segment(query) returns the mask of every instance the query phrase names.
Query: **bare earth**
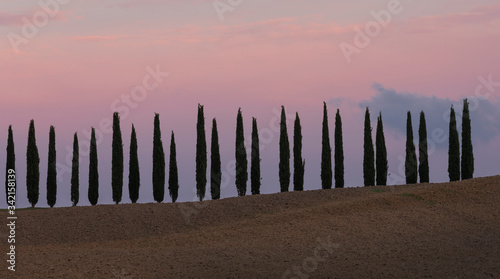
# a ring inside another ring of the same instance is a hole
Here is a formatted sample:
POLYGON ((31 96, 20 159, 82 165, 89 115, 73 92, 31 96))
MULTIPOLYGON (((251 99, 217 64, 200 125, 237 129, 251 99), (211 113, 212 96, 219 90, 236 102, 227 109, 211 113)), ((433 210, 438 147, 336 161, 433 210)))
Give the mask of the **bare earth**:
MULTIPOLYGON (((500 175, 452 183, 350 188, 252 196, 197 203, 128 204, 30 210, 17 210, 16 245, 16 272, 8 271, 6 260, 0 272, 0 278, 258 278, 500 278, 500 175)), ((7 228, 1 229, 3 258, 7 259, 7 228)), ((2 219, 6 220, 7 212, 1 211, 2 219)))

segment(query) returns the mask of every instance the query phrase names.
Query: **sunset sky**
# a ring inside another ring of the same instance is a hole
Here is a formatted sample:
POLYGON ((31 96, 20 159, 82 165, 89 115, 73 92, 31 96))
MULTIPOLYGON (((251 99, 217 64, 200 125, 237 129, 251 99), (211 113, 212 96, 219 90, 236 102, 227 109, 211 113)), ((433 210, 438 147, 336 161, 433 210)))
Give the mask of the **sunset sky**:
MULTIPOLYGON (((262 194, 279 192, 278 168, 279 110, 283 104, 290 118, 288 129, 291 143, 293 139, 293 120, 297 111, 302 121, 306 190, 321 189, 320 171, 322 103, 327 101, 331 142, 333 147, 334 116, 338 107, 342 116, 345 156, 345 179, 347 187, 362 186, 363 119, 365 107, 369 106, 374 132, 377 114, 382 113, 387 144, 391 184, 404 184, 405 130, 407 110, 412 112, 415 141, 418 134, 418 114, 422 109, 426 113, 430 146, 430 182, 447 182, 448 116, 450 106, 454 104, 460 117, 462 98, 470 99, 476 177, 500 174, 498 159, 500 155, 500 3, 492 0, 469 1, 461 0, 414 1, 408 0, 336 1, 190 0, 42 0, 48 7, 39 6, 38 1, 21 1, 7 0, 0 7, 0 148, 0 166, 5 166, 8 125, 13 124, 18 180, 18 207, 29 206, 26 195, 26 149, 29 121, 34 118, 40 159, 40 197, 37 206, 46 207, 46 181, 49 126, 55 125, 58 169, 58 192, 56 206, 70 206, 70 166, 73 134, 77 131, 81 143, 80 174, 80 205, 88 205, 88 147, 90 126, 95 127, 102 136, 98 140, 100 187, 99 204, 111 203, 111 134, 105 122, 111 121, 113 111, 120 111, 125 163, 123 202, 128 203, 128 155, 132 122, 137 129, 141 175, 140 202, 152 202, 152 150, 154 113, 160 113, 162 137, 168 167, 170 136, 173 129, 176 138, 180 188, 178 201, 195 201, 195 154, 197 103, 204 105, 208 152, 212 119, 218 120, 223 176, 222 198, 237 196, 234 181, 234 159, 236 116, 238 108, 242 109, 246 139, 250 137, 252 117, 256 117, 261 135, 262 194), (353 52, 346 54, 345 45, 353 52)), ((0 198, 0 207, 6 206, 5 198, 0 198)), ((165 202, 171 201, 166 190, 165 202)), ((210 198, 209 184, 205 197, 210 198)))

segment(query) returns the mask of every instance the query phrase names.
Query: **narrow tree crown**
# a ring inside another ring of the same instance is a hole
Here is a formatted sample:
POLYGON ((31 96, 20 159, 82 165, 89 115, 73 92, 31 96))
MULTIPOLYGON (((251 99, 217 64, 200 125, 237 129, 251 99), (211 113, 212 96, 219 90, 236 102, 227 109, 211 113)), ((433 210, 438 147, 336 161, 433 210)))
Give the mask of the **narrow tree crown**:
POLYGON ((344 188, 344 158, 343 143, 342 126, 342 122, 339 109, 337 109, 335 120, 335 149, 334 153, 335 161, 335 188, 344 188))
POLYGON ((281 115, 280 128, 280 139, 279 144, 280 148, 279 173, 280 188, 281 192, 288 192, 289 188, 290 178, 290 152, 288 135, 287 130, 285 109, 282 105, 281 115))
POLYGON ((260 168, 260 159, 259 138, 256 118, 252 118, 252 131, 251 138, 252 136, 251 155, 251 191, 252 195, 260 194, 261 179, 260 168))
POLYGON ((376 141, 376 185, 387 185, 388 168, 387 151, 385 142, 385 138, 383 128, 382 114, 380 113, 377 120, 376 141))
POLYGON ((469 108, 469 104, 467 99, 464 99, 463 102, 462 127, 462 149, 461 170, 462 180, 469 179, 473 178, 474 168, 474 163, 473 148, 471 136, 471 124, 469 108))
POLYGON ((243 121, 241 112, 241 108, 238 109, 236 128, 236 137, 235 156, 236 160, 235 169, 236 172, 235 177, 235 182, 238 192, 238 196, 244 196, 246 193, 247 182, 248 178, 247 165, 247 158, 246 149, 244 143, 244 136, 243 121))
POLYGON ((214 201, 220 198, 220 190, 222 173, 221 172, 221 163, 219 147, 218 133, 217 126, 217 122, 215 117, 212 122, 211 152, 211 196, 214 201))
POLYGON ((206 139, 205 134, 204 113, 204 109, 202 105, 198 104, 198 110, 197 131, 196 154, 196 181, 197 195, 201 201, 203 200, 205 195, 206 189, 206 174, 207 162, 206 139))
POLYGON ((449 177, 450 181, 456 181, 460 180, 460 148, 459 139, 456 122, 456 117, 455 112, 453 106, 451 106, 450 114, 449 135, 449 139, 448 162, 448 169, 449 177))
POLYGON ((49 137, 48 159, 47 182, 47 203, 50 207, 54 206, 56 202, 57 190, 57 173, 56 164, 55 131, 54 126, 50 126, 49 137))
POLYGON ((297 111, 294 124, 294 139, 293 137, 294 143, 293 149, 294 159, 294 175, 293 179, 294 185, 294 191, 302 191, 304 182, 304 174, 305 162, 302 158, 302 132, 300 120, 299 116, 297 111))
POLYGON ((372 130, 371 126, 369 108, 367 107, 365 112, 364 135, 364 153, 363 166, 363 170, 364 186, 375 186, 375 181, 374 150, 372 136, 372 130))
POLYGON ((322 134, 322 153, 321 162, 321 175, 322 189, 330 189, 332 186, 332 169, 331 154, 331 150, 329 134, 328 120, 327 107, 325 102, 323 102, 323 111, 322 134))
POLYGON ((419 163, 418 172, 419 170, 420 183, 429 183, 429 169, 428 154, 427 131, 426 124, 425 115, 422 110, 420 114, 419 135, 419 163))

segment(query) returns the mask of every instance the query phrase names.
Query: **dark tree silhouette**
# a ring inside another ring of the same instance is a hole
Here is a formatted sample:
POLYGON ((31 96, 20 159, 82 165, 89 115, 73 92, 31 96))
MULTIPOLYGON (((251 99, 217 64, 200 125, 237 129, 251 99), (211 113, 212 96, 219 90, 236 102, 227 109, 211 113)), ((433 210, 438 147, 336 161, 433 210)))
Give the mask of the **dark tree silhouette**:
POLYGON ((451 106, 450 116, 449 133, 449 140, 448 163, 448 170, 450 181, 456 181, 460 180, 460 148, 459 139, 456 122, 456 117, 455 112, 453 106, 451 106))
POLYGON ((198 109, 197 132, 196 155, 196 181, 197 195, 201 202, 204 198, 206 190, 206 184, 207 180, 206 177, 207 161, 206 140, 205 133, 204 114, 204 110, 202 105, 198 104, 198 109))
POLYGON ((140 171, 138 157, 138 147, 136 133, 134 125, 132 123, 131 137, 129 155, 129 174, 128 179, 129 197, 132 203, 136 203, 139 197, 140 179, 140 171))
POLYGON ((337 109, 335 120, 335 136, 334 140, 335 140, 334 146, 335 146, 334 154, 335 162, 335 188, 344 188, 344 158, 343 143, 342 126, 342 122, 340 114, 339 109, 337 109))
POLYGON ((15 200, 9 202, 8 196, 9 188, 13 189, 11 190, 16 190, 16 183, 11 183, 10 185, 12 186, 9 186, 9 170, 14 170, 14 175, 15 173, 15 153, 13 135, 12 129, 12 125, 10 125, 8 131, 7 150, 6 169, 5 182, 6 196, 6 200, 8 205, 15 205, 15 200))
POLYGON ((118 112, 113 112, 113 130, 112 153, 112 191, 113 201, 117 204, 121 201, 122 197, 123 187, 123 172, 124 168, 123 159, 123 146, 120 125, 119 116, 118 112))
POLYGON ((407 128, 406 151, 405 166, 406 184, 413 184, 417 183, 418 173, 418 169, 417 171, 418 166, 415 147, 414 142, 411 116, 411 112, 409 110, 407 113, 407 128))
POLYGON ((77 133, 75 132, 74 136, 73 145, 72 171, 71 176, 71 197, 72 205, 75 206, 78 204, 79 200, 79 146, 77 133))
POLYGON ((294 183, 294 191, 303 191, 304 178, 305 162, 302 157, 302 133, 300 119, 297 111, 294 126, 294 144, 293 148, 294 162, 294 175, 293 179, 294 183))
POLYGON ((376 185, 387 185, 388 167, 387 152, 383 127, 382 114, 381 116, 381 112, 377 120, 376 139, 376 185))
POLYGON ((238 194, 238 196, 243 196, 246 194, 247 182, 248 178, 247 165, 247 156, 246 149, 244 143, 244 136, 243 121, 241 111, 239 107, 237 116, 236 133, 235 156, 236 161, 235 166, 235 182, 238 194))
POLYGON ((251 138, 252 136, 251 155, 251 191, 252 195, 260 194, 261 179, 260 170, 260 159, 259 138, 257 126, 257 122, 256 118, 252 118, 252 131, 251 138))
POLYGON ((52 208, 56 203, 57 189, 57 178, 56 159, 55 136, 55 131, 54 126, 50 126, 49 138, 48 157, 47 183, 47 201, 48 205, 52 208))
POLYGON ((178 177, 178 170, 176 156, 176 148, 174 132, 172 131, 171 137, 170 150, 169 171, 169 178, 168 182, 169 186, 169 194, 172 199, 172 202, 175 203, 177 199, 178 195, 179 186, 178 177))
POLYGON ((212 200, 216 200, 220 198, 220 190, 222 173, 221 172, 221 163, 219 147, 218 132, 216 119, 214 118, 212 122, 211 148, 211 196, 212 200))
POLYGON ((96 205, 98 201, 99 193, 99 183, 98 164, 97 145, 96 143, 95 130, 92 126, 91 132, 91 136, 89 156, 89 179, 88 198, 91 205, 96 205))
POLYGON ((288 136, 286 122, 286 118, 284 106, 282 106, 281 114, 280 129, 280 139, 279 144, 280 148, 279 173, 280 188, 281 192, 289 192, 290 174, 290 152, 288 136))
POLYGON ((323 111, 322 134, 322 144, 321 167, 321 175, 322 189, 330 189, 332 186, 332 169, 331 154, 331 150, 329 134, 327 107, 325 102, 323 102, 323 111))
POLYGON ((420 114, 419 135, 419 164, 418 168, 420 180, 420 183, 429 183, 429 169, 428 154, 427 131, 426 124, 425 115, 422 110, 420 114))
POLYGON ((473 148, 471 136, 471 123, 469 109, 469 104, 467 99, 464 99, 463 103, 462 126, 462 149, 461 170, 462 180, 469 179, 473 178, 474 168, 474 163, 473 148))
POLYGON ((369 108, 367 107, 365 112, 364 133, 364 149, 363 170, 364 186, 375 186, 375 179, 374 150, 372 136, 372 130, 371 126, 369 108))
POLYGON ((29 129, 27 149, 27 167, 26 180, 28 201, 29 201, 32 207, 34 207, 38 201, 39 197, 39 162, 40 160, 38 150, 36 143, 35 131, 34 120, 30 121, 29 129))
POLYGON ((164 197, 165 185, 165 162, 164 151, 161 136, 160 122, 158 113, 155 113, 154 124, 153 149, 153 175, 152 173, 153 192, 154 200, 159 203, 163 202, 164 197))

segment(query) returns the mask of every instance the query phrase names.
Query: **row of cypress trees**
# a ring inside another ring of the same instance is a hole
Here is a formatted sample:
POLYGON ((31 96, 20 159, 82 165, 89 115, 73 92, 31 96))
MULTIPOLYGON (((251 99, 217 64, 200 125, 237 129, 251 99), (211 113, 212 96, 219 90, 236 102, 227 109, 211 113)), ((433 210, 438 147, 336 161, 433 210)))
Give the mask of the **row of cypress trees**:
MULTIPOLYGON (((464 98, 463 103, 462 126, 462 160, 460 160, 460 146, 456 122, 456 115, 452 105, 450 112, 449 135, 448 168, 449 177, 450 181, 454 181, 473 178, 474 162, 473 149, 471 137, 471 125, 468 100, 464 98)), ((369 110, 367 106, 365 114, 364 147, 363 173, 365 186, 371 186, 375 185, 375 173, 376 173, 376 185, 386 185, 388 173, 387 152, 383 130, 382 115, 380 114, 377 120, 376 143, 376 159, 374 159, 374 151, 371 135, 370 116, 369 110), (374 161, 376 161, 376 172, 375 172, 374 161)), ((412 123, 410 110, 407 113, 407 120, 405 170, 406 184, 415 184, 420 177, 420 183, 429 183, 429 170, 428 151, 427 132, 425 115, 422 110, 420 114, 419 135, 419 157, 417 162, 416 148, 414 142, 412 123)))
MULTIPOLYGON (((373 144, 369 108, 365 111, 363 177, 365 186, 380 185, 387 185, 388 168, 387 151, 383 129, 382 114, 378 115, 375 141, 376 153, 373 144)), ((474 162, 471 135, 470 117, 467 99, 465 98, 462 119, 462 158, 460 162, 460 149, 454 107, 450 112, 449 157, 449 173, 450 181, 464 179, 473 178, 474 162)), ((429 173, 426 123, 424 111, 420 112, 419 139, 419 154, 418 165, 413 136, 411 113, 407 112, 407 132, 405 170, 406 184, 416 183, 419 175, 421 183, 429 182, 429 173)), ((155 112, 153 139, 153 171, 152 175, 153 195, 155 201, 162 202, 164 198, 165 172, 165 157, 161 136, 159 114, 155 112)), ((123 146, 119 115, 116 111, 113 116, 112 165, 112 179, 113 201, 117 204, 122 201, 123 179, 123 146)), ((201 202, 205 196, 207 164, 207 148, 205 130, 204 107, 198 103, 196 158, 196 193, 201 202)), ((38 201, 39 191, 39 157, 36 143, 34 121, 30 120, 27 151, 27 174, 26 179, 29 201, 33 208, 38 201)), ((248 178, 247 167, 247 156, 244 140, 243 119, 240 107, 237 115, 235 157, 235 180, 238 196, 245 196, 248 178)), ((280 192, 289 192, 290 176, 290 147, 287 129, 285 107, 281 107, 279 154, 279 170, 280 192)), ((327 107, 324 101, 323 106, 321 171, 322 189, 330 189, 332 185, 332 166, 327 107)), ((222 174, 217 126, 215 117, 212 122, 211 149, 210 192, 212 200, 219 199, 222 174)), ((302 133, 299 115, 296 113, 294 124, 293 153, 294 166, 293 191, 303 191, 305 161, 302 157, 302 133)), ((139 199, 140 175, 137 151, 137 139, 134 125, 132 123, 129 157, 129 196, 133 204, 139 199)), ((47 180, 47 203, 51 208, 56 204, 57 182, 55 141, 55 129, 51 125, 49 135, 49 146, 47 180)), ((92 128, 89 155, 89 177, 88 200, 93 205, 97 204, 99 195, 99 182, 97 148, 94 128, 92 128)), ((261 179, 260 174, 260 156, 258 131, 256 118, 252 118, 251 149, 251 194, 260 194, 261 179)), ((344 188, 344 158, 341 115, 338 108, 335 118, 335 188, 344 188)), ((168 189, 173 202, 177 201, 179 185, 176 155, 175 136, 173 130, 171 135, 168 189)), ((74 136, 71 182, 71 201, 75 207, 79 201, 79 148, 77 132, 74 136)), ((9 131, 7 150, 7 170, 15 167, 14 145, 11 125, 9 131)))

